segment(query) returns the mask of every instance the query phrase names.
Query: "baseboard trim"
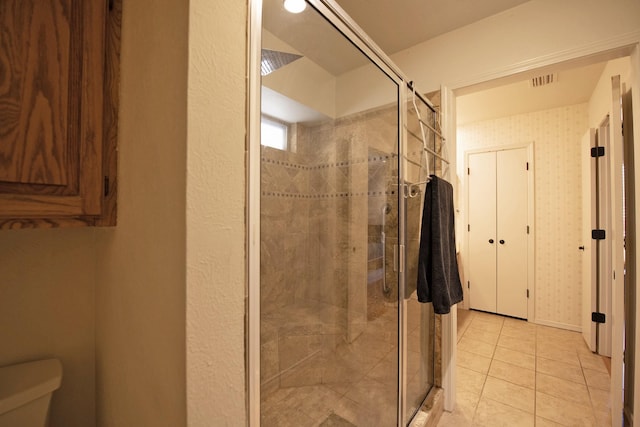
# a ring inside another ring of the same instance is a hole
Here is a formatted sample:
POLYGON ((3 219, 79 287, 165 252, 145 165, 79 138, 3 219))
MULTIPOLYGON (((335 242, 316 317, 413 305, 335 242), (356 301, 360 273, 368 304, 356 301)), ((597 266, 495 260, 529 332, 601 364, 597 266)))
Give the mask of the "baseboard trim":
POLYGON ((577 332, 581 332, 581 326, 574 325, 548 320, 534 319, 533 323, 545 326, 548 326, 563 329, 577 332))

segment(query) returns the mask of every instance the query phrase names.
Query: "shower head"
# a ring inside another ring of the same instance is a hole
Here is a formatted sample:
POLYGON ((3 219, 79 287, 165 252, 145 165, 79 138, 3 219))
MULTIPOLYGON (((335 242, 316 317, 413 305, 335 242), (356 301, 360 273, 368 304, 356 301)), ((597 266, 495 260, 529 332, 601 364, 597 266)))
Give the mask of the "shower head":
POLYGON ((282 67, 303 57, 302 55, 266 49, 262 49, 261 54, 261 75, 265 76, 282 67))

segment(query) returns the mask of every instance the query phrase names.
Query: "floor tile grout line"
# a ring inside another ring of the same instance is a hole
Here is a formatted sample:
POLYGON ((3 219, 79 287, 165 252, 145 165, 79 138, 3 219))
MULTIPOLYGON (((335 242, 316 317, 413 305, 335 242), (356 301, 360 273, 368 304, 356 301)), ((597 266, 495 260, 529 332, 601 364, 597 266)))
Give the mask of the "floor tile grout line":
POLYGON ((476 415, 480 402, 482 399, 484 391, 484 389, 488 375, 484 375, 484 379, 482 385, 478 399, 478 401, 475 406, 473 415, 472 415, 471 419, 472 425, 476 415))
MULTIPOLYGON (((489 377, 488 372, 484 375, 484 379, 480 393, 478 401, 474 410, 474 413, 472 417, 472 426, 473 424, 473 420, 474 420, 481 400, 482 400, 484 393, 484 391, 488 377, 489 377)), ((497 343, 493 346, 493 350, 491 356, 491 361, 493 361, 494 355, 495 357, 495 352, 497 347, 497 343)), ((504 323, 503 321, 500 327, 500 333, 504 324, 504 323)), ((492 362, 489 364, 491 365, 492 362)))
POLYGON ((586 369, 581 358, 579 354, 576 350, 582 373, 585 381, 585 383, 589 397, 590 407, 591 405, 593 419, 597 422, 596 411, 593 400, 594 401, 592 393, 592 388, 587 381, 585 370, 586 369))
MULTIPOLYGON (((486 381, 487 376, 485 373, 484 378, 480 392, 478 396, 478 399, 474 406, 473 413, 471 416, 471 426, 473 426, 474 420, 477 412, 484 388, 486 381)), ((471 312, 473 313, 465 330, 465 334, 468 331, 469 327, 473 321, 475 317, 475 312, 471 312)))
POLYGON ((500 401, 490 397, 484 397, 485 399, 490 400, 509 407, 526 413, 531 415, 535 418, 535 406, 534 408, 534 412, 529 412, 521 408, 515 406, 511 404, 500 401))
POLYGON ((532 388, 525 386, 521 384, 516 383, 507 379, 497 377, 488 373, 486 375, 492 378, 503 381, 516 386, 531 390, 535 392, 536 390, 534 384, 534 388, 532 388))

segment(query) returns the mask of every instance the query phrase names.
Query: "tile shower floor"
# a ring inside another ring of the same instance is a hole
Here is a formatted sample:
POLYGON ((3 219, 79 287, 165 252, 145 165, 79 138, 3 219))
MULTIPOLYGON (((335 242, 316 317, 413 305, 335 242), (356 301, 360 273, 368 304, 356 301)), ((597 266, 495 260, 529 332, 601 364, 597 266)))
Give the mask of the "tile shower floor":
POLYGON ((591 353, 585 344, 580 333, 527 323, 523 321, 475 311, 459 310, 458 335, 457 405, 453 413, 443 413, 438 427, 501 426, 517 427, 522 426, 542 427, 553 426, 610 426, 609 387, 610 375, 602 357, 591 353))
MULTIPOLYGON (((339 344, 325 345, 312 357, 308 358, 278 378, 280 387, 262 393, 261 412, 261 425, 265 427, 355 427, 387 427, 396 425, 397 398, 397 307, 389 304, 377 318, 368 321, 365 329, 354 342, 348 344, 341 338, 343 334, 336 328, 335 335, 325 332, 322 339, 339 344)), ((284 334, 285 338, 278 339, 282 353, 281 357, 292 356, 300 345, 304 351, 314 343, 307 340, 299 340, 320 326, 334 325, 342 314, 336 309, 319 310, 317 302, 313 310, 306 306, 295 309, 281 310, 263 318, 263 335, 284 334)), ((420 311, 410 310, 408 352, 407 357, 408 395, 419 399, 423 398, 425 387, 421 367, 421 350, 420 311)), ((419 306, 416 299, 409 302, 419 306)))
MULTIPOLYGON (((287 385, 263 396, 260 424, 267 427, 317 427, 389 426, 395 425, 396 413, 396 380, 397 364, 395 354, 397 354, 396 309, 392 307, 374 321, 367 322, 366 330, 351 344, 344 343, 338 330, 334 338, 338 345, 328 345, 315 355, 282 376, 280 382, 287 385)), ((317 314, 317 310, 311 310, 306 307, 295 314, 289 312, 287 328, 303 328, 302 334, 314 324, 329 325, 334 324, 335 312, 327 318, 309 319, 310 313, 317 314)), ((287 346, 287 353, 295 352, 295 347, 287 346)), ((330 340, 334 335, 326 334, 323 339, 330 340)), ((282 319, 278 319, 277 325, 282 325, 282 319)))

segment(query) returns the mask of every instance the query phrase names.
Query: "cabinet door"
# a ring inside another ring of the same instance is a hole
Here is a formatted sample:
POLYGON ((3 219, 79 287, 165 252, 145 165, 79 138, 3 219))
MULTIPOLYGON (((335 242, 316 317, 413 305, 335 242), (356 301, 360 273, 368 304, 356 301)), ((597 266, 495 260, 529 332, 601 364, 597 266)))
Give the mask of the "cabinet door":
POLYGON ((497 293, 497 313, 527 319, 527 261, 528 257, 527 232, 528 199, 527 153, 525 148, 497 151, 496 169, 497 207, 497 293))
POLYGON ((496 173, 496 152, 487 152, 486 153, 470 154, 468 158, 469 172, 469 208, 469 254, 470 308, 491 312, 496 312, 496 173))
POLYGON ((15 218, 73 218, 101 215, 103 190, 103 101, 106 1, 81 0, 1 0, 0 5, 0 225, 15 218))

